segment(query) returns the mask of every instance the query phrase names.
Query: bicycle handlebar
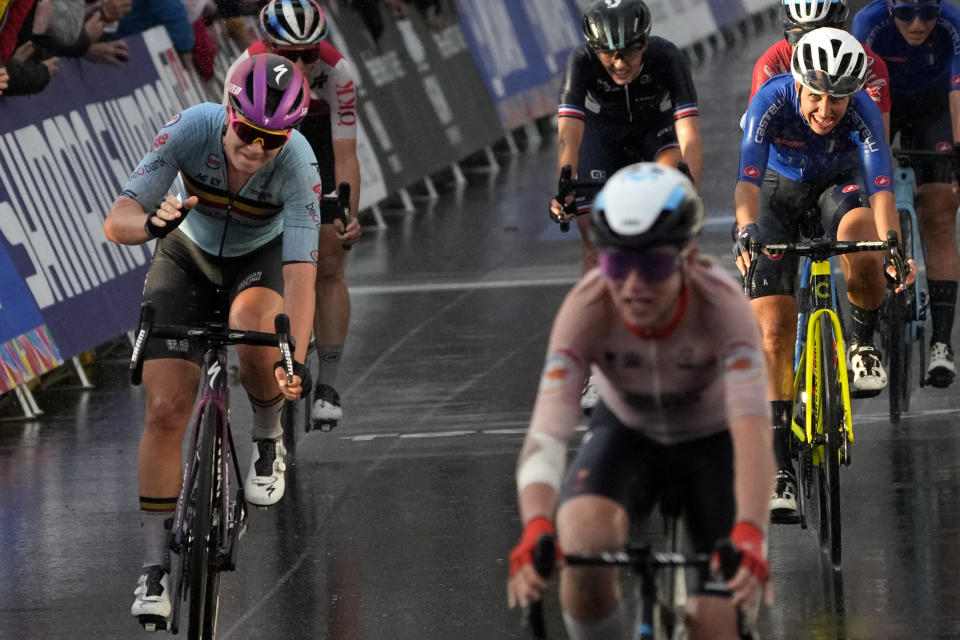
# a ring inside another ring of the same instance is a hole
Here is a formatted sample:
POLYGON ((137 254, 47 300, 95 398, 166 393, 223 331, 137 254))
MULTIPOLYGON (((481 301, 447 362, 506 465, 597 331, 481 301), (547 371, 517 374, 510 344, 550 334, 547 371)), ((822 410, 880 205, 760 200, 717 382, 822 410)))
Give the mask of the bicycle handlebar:
POLYGON ((275 319, 276 333, 231 329, 223 322, 208 322, 204 325, 195 327, 180 325, 154 325, 155 309, 151 303, 143 303, 130 363, 130 383, 137 387, 142 381, 142 374, 144 347, 148 338, 182 339, 201 340, 211 346, 224 346, 241 344, 255 346, 275 346, 280 348, 289 383, 292 383, 293 367, 292 355, 295 345, 289 329, 289 318, 284 314, 278 314, 275 319))

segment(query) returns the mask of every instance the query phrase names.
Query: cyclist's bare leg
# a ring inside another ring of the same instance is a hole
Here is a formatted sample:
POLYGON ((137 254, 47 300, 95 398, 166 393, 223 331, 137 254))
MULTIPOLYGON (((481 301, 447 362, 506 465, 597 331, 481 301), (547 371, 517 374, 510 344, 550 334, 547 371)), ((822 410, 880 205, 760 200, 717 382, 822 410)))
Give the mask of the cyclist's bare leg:
POLYGON ((959 202, 954 185, 946 183, 930 183, 919 186, 916 199, 916 207, 921 235, 927 249, 927 280, 957 281, 958 277, 958 265, 960 261, 956 239, 956 215, 959 202))
MULTIPOLYGON (((280 358, 277 349, 245 345, 236 346, 239 363, 240 380, 256 408, 269 406, 277 409, 270 414, 269 424, 259 424, 256 415, 254 421, 254 437, 278 437, 281 432, 279 407, 283 404, 274 374, 274 363, 280 358)), ((241 292, 235 299, 230 309, 229 324, 232 328, 268 332, 274 332, 274 317, 283 311, 283 299, 278 293, 264 287, 251 287, 241 292)))
MULTIPOLYGON (((877 309, 882 305, 885 293, 885 281, 883 273, 883 254, 879 252, 863 252, 865 253, 845 254, 841 256, 841 263, 844 273, 850 302, 864 309, 871 310, 877 309)), ((874 241, 879 240, 872 210, 864 206, 850 211, 842 218, 837 233, 837 239, 841 241, 874 241)))
POLYGON ((690 599, 690 610, 695 613, 689 621, 689 636, 691 640, 739 640, 740 636, 737 626, 737 616, 735 608, 729 599, 715 596, 697 596, 690 599))
POLYGON ((796 338, 797 304, 794 296, 771 295, 754 299, 750 302, 760 325, 763 348, 769 373, 768 382, 768 398, 772 401, 790 401, 793 393, 793 352, 796 338))
POLYGON ((175 497, 179 494, 182 478, 181 448, 184 434, 190 420, 200 378, 200 368, 193 362, 175 358, 161 358, 145 361, 143 369, 143 381, 146 394, 146 421, 138 452, 138 483, 141 496, 155 498, 175 497))
POLYGON ((317 351, 320 356, 320 365, 316 382, 333 386, 336 379, 336 364, 339 359, 347 334, 351 312, 351 303, 348 289, 345 281, 344 264, 345 253, 338 238, 333 224, 322 225, 320 232, 316 287, 316 306, 313 329, 317 351))
MULTIPOLYGON (((616 551, 622 549, 627 542, 629 534, 629 518, 624 508, 616 502, 605 497, 594 495, 586 495, 570 499, 561 506, 557 515, 558 542, 565 553, 595 553, 603 551, 616 551)), ((560 599, 563 610, 577 621, 587 623, 603 620, 615 612, 620 604, 619 570, 615 568, 599 568, 567 567, 561 570, 560 583, 560 599)))

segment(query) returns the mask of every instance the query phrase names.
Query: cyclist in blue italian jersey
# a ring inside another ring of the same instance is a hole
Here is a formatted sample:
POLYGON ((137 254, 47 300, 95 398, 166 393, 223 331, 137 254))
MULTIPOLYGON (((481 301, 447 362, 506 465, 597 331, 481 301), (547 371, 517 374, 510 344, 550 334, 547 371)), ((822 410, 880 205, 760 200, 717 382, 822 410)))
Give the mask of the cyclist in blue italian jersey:
MULTIPOLYGON (((882 57, 890 73, 892 103, 891 136, 900 133, 900 147, 907 149, 953 151, 960 158, 960 9, 938 0, 875 0, 856 15, 852 27, 853 33, 882 57)), ((920 232, 927 249, 927 272, 932 316, 931 349, 927 374, 929 383, 937 387, 949 386, 956 374, 951 338, 956 306, 959 257, 956 236, 956 215, 960 200, 957 196, 954 173, 948 164, 914 160, 918 185, 916 204, 920 232)))
MULTIPOLYGON (((130 246, 157 239, 142 298, 155 306, 157 324, 203 324, 220 308, 234 328, 272 332, 275 315, 283 311, 290 317, 297 364, 293 383, 288 385, 274 349, 237 346, 241 380, 253 408, 252 433, 255 442, 245 486, 247 501, 260 505, 274 504, 284 493, 284 458, 280 421, 281 401, 299 399, 313 314, 321 187, 309 143, 293 128, 306 112, 309 96, 303 76, 293 63, 276 55, 251 56, 227 80, 230 105, 200 104, 175 115, 162 129, 113 204, 104 226, 108 240, 130 246), (222 292, 229 297, 229 308, 221 308, 222 292)), ((194 344, 151 339, 146 346, 143 379, 146 395, 146 421, 139 448, 138 472, 144 559, 131 614, 167 617, 171 611, 167 579, 170 565, 167 520, 173 513, 182 478, 181 445, 199 384, 201 355, 194 344)))
MULTIPOLYGON (((682 159, 687 163, 696 183, 700 178, 703 160, 696 92, 688 64, 682 52, 671 42, 651 34, 651 13, 642 0, 594 0, 583 13, 583 31, 587 42, 571 52, 563 82, 558 111, 558 168, 569 164, 580 179, 604 180, 619 168, 638 161, 652 161, 675 167, 682 159)), ((582 241, 584 274, 596 265, 596 251, 587 234, 587 216, 580 216, 577 221, 582 241)), ((575 197, 577 212, 588 212, 597 189, 583 189, 575 197)), ((553 198, 550 207, 553 216, 570 220, 574 216, 564 213, 560 202, 553 198)))
MULTIPOLYGON (((900 230, 892 189, 891 153, 883 135, 883 123, 879 109, 863 88, 868 62, 862 46, 851 34, 835 28, 820 28, 803 35, 794 49, 790 75, 776 76, 761 87, 749 105, 741 150, 739 176, 735 194, 735 211, 740 233, 734 250, 742 273, 749 267, 749 240, 755 238, 765 244, 795 241, 809 211, 817 212, 824 232, 840 240, 874 240, 886 237, 888 230, 900 230), (860 161, 850 165, 855 153, 860 161)), ((761 327, 770 376, 769 397, 773 404, 775 449, 780 472, 771 507, 774 518, 792 522, 796 515, 796 487, 789 452, 789 426, 792 391, 792 354, 795 337, 797 308, 795 297, 797 259, 774 259, 761 255, 750 288, 753 307, 761 327)), ((846 255, 840 260, 846 277, 851 320, 849 354, 855 387, 863 395, 880 393, 887 380, 872 340, 876 321, 885 293, 882 256, 874 252, 846 255)))

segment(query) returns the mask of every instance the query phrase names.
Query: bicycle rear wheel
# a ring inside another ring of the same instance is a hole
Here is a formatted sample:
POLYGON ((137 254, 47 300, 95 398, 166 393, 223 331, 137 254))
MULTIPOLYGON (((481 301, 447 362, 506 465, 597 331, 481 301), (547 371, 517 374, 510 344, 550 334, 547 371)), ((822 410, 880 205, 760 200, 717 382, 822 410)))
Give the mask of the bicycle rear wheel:
POLYGON ((841 562, 841 533, 840 481, 839 476, 841 439, 846 437, 843 416, 843 409, 836 357, 845 357, 837 352, 832 326, 826 314, 820 317, 821 390, 823 441, 822 455, 820 461, 820 468, 822 492, 821 507, 821 531, 826 530, 827 549, 835 569, 839 569, 841 562))
POLYGON ((189 615, 188 640, 212 640, 215 632, 219 591, 218 552, 219 540, 219 528, 224 521, 219 498, 220 413, 216 405, 210 404, 204 410, 200 426, 201 434, 198 444, 198 454, 194 511, 190 534, 189 615))

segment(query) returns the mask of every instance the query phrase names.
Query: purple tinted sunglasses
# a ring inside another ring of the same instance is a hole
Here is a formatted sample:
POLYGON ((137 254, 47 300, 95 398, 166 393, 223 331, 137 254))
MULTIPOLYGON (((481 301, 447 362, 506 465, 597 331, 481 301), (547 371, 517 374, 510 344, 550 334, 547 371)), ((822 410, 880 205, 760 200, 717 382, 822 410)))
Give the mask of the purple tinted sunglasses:
POLYGON ((630 271, 635 270, 640 278, 647 283, 654 284, 664 281, 676 273, 682 260, 683 254, 666 253, 657 251, 640 251, 623 250, 619 251, 601 251, 598 255, 598 266, 602 273, 613 280, 623 280, 629 275, 630 271))

